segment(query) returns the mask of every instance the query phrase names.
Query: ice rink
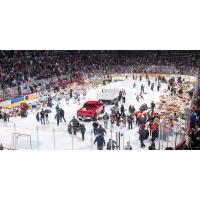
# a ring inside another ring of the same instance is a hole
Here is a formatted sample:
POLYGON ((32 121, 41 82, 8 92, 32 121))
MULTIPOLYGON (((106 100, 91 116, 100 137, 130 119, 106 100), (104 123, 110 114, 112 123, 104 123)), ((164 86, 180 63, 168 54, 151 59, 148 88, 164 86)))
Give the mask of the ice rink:
MULTIPOLYGON (((130 77, 127 79, 123 78, 123 80, 115 82, 110 83, 105 86, 102 85, 95 89, 91 89, 87 92, 87 96, 86 100, 81 99, 81 105, 74 104, 72 99, 70 100, 69 105, 66 105, 65 99, 61 100, 61 106, 65 112, 66 123, 62 122, 58 127, 55 119, 56 110, 55 109, 56 103, 55 101, 51 113, 49 113, 49 119, 50 123, 46 125, 42 125, 36 121, 36 111, 28 111, 28 118, 15 117, 17 118, 10 118, 10 122, 6 125, 1 119, 0 124, 0 140, 7 148, 12 148, 13 138, 13 132, 30 135, 31 137, 31 141, 32 149, 49 150, 72 150, 70 149, 79 150, 87 150, 96 149, 96 145, 92 144, 95 138, 92 132, 92 122, 80 122, 84 123, 86 128, 85 141, 81 141, 81 133, 79 132, 72 139, 72 135, 68 134, 67 126, 72 117, 76 115, 77 110, 82 107, 83 103, 88 100, 97 100, 97 92, 101 91, 104 88, 112 88, 125 89, 126 93, 126 102, 124 105, 127 114, 129 105, 134 105, 137 111, 144 102, 150 107, 151 101, 158 102, 159 100, 159 96, 163 94, 165 89, 167 88, 167 84, 162 84, 160 91, 157 91, 156 84, 153 92, 147 84, 147 81, 144 77, 141 82, 140 80, 135 81, 130 77), (136 95, 140 93, 141 84, 145 85, 145 90, 144 99, 137 102, 136 95), (136 84, 136 88, 133 88, 134 81, 136 84)), ((129 140, 134 150, 141 150, 138 131, 138 127, 134 123, 132 131, 125 127, 118 127, 114 126, 111 137, 111 128, 109 123, 109 127, 107 130, 107 134, 105 138, 107 144, 108 139, 112 137, 115 141, 116 137, 116 132, 120 132, 124 134, 124 137, 121 137, 121 149, 129 140)), ((17 149, 30 149, 30 144, 29 137, 24 137, 22 136, 18 138, 17 149)), ((142 149, 148 149, 151 143, 150 138, 144 142, 146 147, 142 149)), ((111 106, 106 106, 106 112, 110 113, 111 106)), ((99 120, 98 122, 103 125, 103 121, 99 120)), ((156 146, 158 146, 158 141, 156 141, 156 146)), ((119 107, 121 104, 119 102, 119 107)))

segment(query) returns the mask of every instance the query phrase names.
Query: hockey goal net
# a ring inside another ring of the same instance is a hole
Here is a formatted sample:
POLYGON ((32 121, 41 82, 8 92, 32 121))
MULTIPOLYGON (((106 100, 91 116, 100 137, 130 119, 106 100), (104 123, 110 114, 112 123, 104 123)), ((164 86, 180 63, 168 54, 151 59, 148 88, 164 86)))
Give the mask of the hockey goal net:
POLYGON ((19 146, 18 148, 19 144, 19 140, 20 142, 23 141, 24 143, 24 145, 22 145, 27 147, 25 148, 32 149, 32 144, 31 135, 18 133, 13 133, 12 136, 12 149, 21 149, 19 146))

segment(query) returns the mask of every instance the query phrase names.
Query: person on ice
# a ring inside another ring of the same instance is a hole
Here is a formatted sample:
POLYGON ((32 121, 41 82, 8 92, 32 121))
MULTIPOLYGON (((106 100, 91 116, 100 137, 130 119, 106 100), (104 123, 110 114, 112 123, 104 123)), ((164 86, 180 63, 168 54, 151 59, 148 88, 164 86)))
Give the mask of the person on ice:
POLYGON ((116 125, 119 126, 120 124, 121 115, 118 110, 116 114, 115 113, 116 125))
POLYGON ((66 124, 66 118, 65 120, 64 114, 65 114, 63 109, 61 107, 60 109, 60 113, 61 121, 62 123, 62 118, 66 124))
POLYGON ((144 143, 145 137, 145 130, 141 128, 139 130, 139 139, 141 144, 141 148, 145 147, 144 143))
POLYGON ((82 137, 82 141, 84 141, 85 137, 85 135, 86 129, 84 124, 81 124, 80 126, 80 130, 82 137))
POLYGON ((80 104, 80 96, 81 95, 77 94, 77 100, 79 106, 80 104))
POLYGON ((44 124, 45 126, 45 113, 43 109, 42 110, 40 113, 40 116, 41 124, 44 124))
POLYGON ((153 92, 154 88, 154 83, 152 83, 151 85, 151 89, 153 92))
POLYGON ((195 112, 193 112, 190 118, 190 126, 191 128, 195 128, 196 124, 197 116, 195 112))
POLYGON ((106 130, 108 127, 108 125, 109 117, 107 113, 106 113, 103 115, 104 127, 106 130))
POLYGON ((126 127, 126 124, 127 118, 124 112, 121 116, 122 119, 121 119, 123 127, 126 127))
POLYGON ((145 94, 144 93, 144 85, 142 83, 141 88, 141 93, 145 94))
POLYGON ((94 135, 97 135, 97 131, 99 124, 96 120, 95 120, 92 125, 93 127, 93 129, 94 135))
POLYGON ((125 110, 123 103, 120 108, 121 114, 124 114, 125 110))
POLYGON ((68 106, 70 98, 70 97, 69 93, 66 93, 65 98, 66 103, 68 106))
POLYGON ((73 128, 71 124, 69 124, 68 127, 68 133, 71 134, 72 134, 73 128))
POLYGON ((148 86, 152 85, 151 84, 151 82, 149 78, 148 80, 148 86))
POLYGON ((142 92, 140 94, 141 101, 143 99, 144 101, 144 98, 142 92))
POLYGON ((87 90, 85 89, 83 89, 83 99, 86 99, 87 94, 87 90))
POLYGON ((58 127, 61 119, 60 111, 58 111, 55 116, 55 118, 57 121, 57 125, 58 127))
POLYGON ((97 142, 97 150, 103 150, 103 148, 105 145, 105 140, 103 136, 104 135, 99 134, 101 135, 99 135, 95 138, 94 143, 95 145, 97 142))
POLYGON ((116 141, 115 141, 111 139, 110 138, 107 144, 107 150, 113 150, 117 149, 117 145, 118 146, 116 141))
POLYGON ((120 102, 122 98, 122 91, 120 89, 118 99, 119 103, 120 102))
POLYGON ((155 145, 155 144, 154 140, 151 140, 152 142, 148 149, 151 150, 156 150, 155 145))
POLYGON ((69 94, 70 94, 70 98, 74 97, 73 96, 73 91, 74 90, 70 89, 69 94))
POLYGON ((128 123, 128 130, 133 129, 133 119, 131 115, 129 115, 127 119, 128 123))
POLYGON ((135 88, 136 87, 136 83, 134 81, 133 88, 135 88))
POLYGON ((58 104, 57 105, 55 109, 56 109, 56 112, 59 112, 60 108, 58 104))
POLYGON ((160 85, 160 81, 157 86, 157 91, 160 91, 161 83, 160 85))
POLYGON ((48 116, 48 112, 45 112, 45 118, 46 124, 49 124, 48 116))
POLYGON ((106 131, 102 126, 101 124, 97 130, 97 134, 100 135, 106 136, 104 135, 106 135, 106 131))
POLYGON ((7 121, 7 115, 5 111, 4 111, 3 115, 4 123, 8 122, 7 121))
POLYGON ((151 103, 151 111, 154 112, 155 106, 155 104, 153 100, 151 103))
POLYGON ((142 76, 140 75, 139 79, 140 77, 140 81, 142 81, 142 76))
POLYGON ((39 123, 40 119, 40 113, 38 111, 36 115, 36 119, 39 123))
POLYGON ((4 150, 4 148, 1 142, 0 146, 0 150, 4 150))
POLYGON ((77 127, 79 126, 79 122, 75 117, 74 115, 73 118, 69 123, 72 123, 74 135, 76 135, 77 127))
POLYGON ((125 150, 132 150, 132 146, 131 146, 129 141, 128 141, 125 147, 125 150))

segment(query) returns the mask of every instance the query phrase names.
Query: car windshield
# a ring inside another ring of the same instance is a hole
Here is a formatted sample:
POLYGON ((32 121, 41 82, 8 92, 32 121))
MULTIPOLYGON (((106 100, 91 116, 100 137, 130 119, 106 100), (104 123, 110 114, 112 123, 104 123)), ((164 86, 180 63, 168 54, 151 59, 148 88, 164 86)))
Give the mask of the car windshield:
POLYGON ((84 107, 95 108, 96 107, 95 104, 86 104, 88 103, 84 104, 84 107))

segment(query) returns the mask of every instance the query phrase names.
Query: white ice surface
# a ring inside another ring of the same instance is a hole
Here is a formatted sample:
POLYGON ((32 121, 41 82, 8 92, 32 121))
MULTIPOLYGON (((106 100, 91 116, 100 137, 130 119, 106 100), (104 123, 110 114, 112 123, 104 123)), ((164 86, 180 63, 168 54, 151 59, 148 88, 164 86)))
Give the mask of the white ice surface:
MULTIPOLYGON (((146 78, 140 82, 139 80, 135 81, 136 83, 136 88, 133 88, 134 79, 133 81, 130 77, 129 79, 123 81, 113 82, 105 86, 100 86, 96 89, 90 90, 87 93, 87 99, 85 100, 81 100, 81 105, 74 104, 71 98, 69 105, 66 105, 64 98, 61 102, 61 106, 65 111, 66 125, 63 121, 58 127, 54 118, 55 116, 55 104, 52 109, 52 113, 49 114, 49 118, 50 124, 46 125, 42 125, 36 121, 36 112, 30 110, 27 118, 15 117, 17 118, 10 118, 10 122, 8 124, 4 124, 2 120, 0 122, 0 141, 7 147, 12 147, 12 134, 14 131, 14 123, 16 126, 16 132, 19 133, 31 135, 32 149, 37 149, 37 125, 39 132, 39 149, 47 150, 54 149, 53 128, 55 129, 55 149, 62 150, 68 150, 72 149, 72 136, 68 134, 67 129, 67 125, 74 115, 76 117, 76 112, 83 104, 86 100, 97 100, 97 92, 99 92, 104 88, 111 88, 126 89, 126 102, 124 105, 126 110, 128 110, 129 105, 134 105, 137 111, 143 102, 150 106, 151 101, 158 102, 159 100, 159 96, 163 93, 162 91, 167 88, 166 84, 163 84, 160 92, 158 92, 155 85, 154 91, 151 91, 147 84, 146 78), (144 100, 136 101, 136 94, 139 94, 141 85, 143 82, 145 89, 144 100)), ((85 150, 96 149, 96 145, 92 145, 94 138, 91 133, 92 126, 92 122, 80 122, 85 124, 86 128, 85 141, 81 141, 81 134, 79 133, 73 137, 74 147, 75 150, 85 150)), ((132 146, 134 150, 141 150, 140 143, 137 131, 138 131, 138 127, 134 124, 132 130, 127 130, 127 127, 121 129, 125 136, 124 139, 124 143, 130 140, 132 146)), ((29 149, 29 143, 28 138, 24 137, 19 137, 18 142, 17 149, 29 149)), ((105 138, 106 143, 111 136, 111 130, 110 124, 105 138)), ((122 131, 116 125, 113 130, 113 139, 115 139, 115 133, 118 131, 122 131)), ((147 149, 150 144, 150 140, 145 140, 146 147, 143 149, 147 149)), ((110 106, 106 106, 106 112, 110 114, 110 106)), ((103 120, 98 122, 103 125, 103 120)), ((123 147, 123 137, 121 140, 123 147)))

